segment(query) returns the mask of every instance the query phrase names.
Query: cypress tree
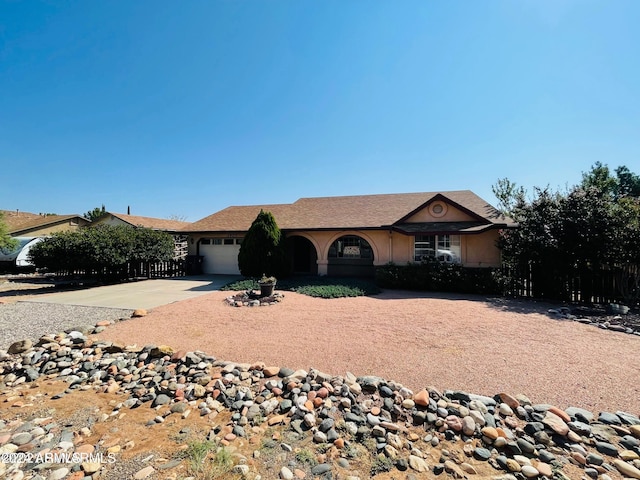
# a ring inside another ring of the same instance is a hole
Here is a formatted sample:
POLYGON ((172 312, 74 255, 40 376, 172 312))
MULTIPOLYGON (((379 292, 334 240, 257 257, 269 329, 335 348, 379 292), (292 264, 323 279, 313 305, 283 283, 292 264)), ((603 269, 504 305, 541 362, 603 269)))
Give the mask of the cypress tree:
POLYGON ((284 248, 283 236, 272 214, 261 210, 243 239, 238 256, 238 263, 241 273, 246 277, 259 277, 264 274, 268 276, 280 276, 285 273, 284 248))

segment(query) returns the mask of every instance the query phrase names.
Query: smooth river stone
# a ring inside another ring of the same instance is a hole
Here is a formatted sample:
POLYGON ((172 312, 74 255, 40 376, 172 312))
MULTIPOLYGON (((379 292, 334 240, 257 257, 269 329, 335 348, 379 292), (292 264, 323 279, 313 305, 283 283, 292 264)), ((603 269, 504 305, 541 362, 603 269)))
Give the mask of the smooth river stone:
POLYGON ((632 465, 622 460, 616 459, 611 463, 617 468, 620 473, 626 477, 636 479, 640 479, 640 470, 632 465))
POLYGON ((518 408, 520 406, 520 402, 514 397, 506 393, 500 393, 499 396, 502 402, 503 403, 507 404, 510 408, 514 410, 518 408))
POLYGON ((462 419, 462 430, 465 435, 470 436, 474 434, 475 430, 476 424, 474 420, 471 416, 467 416, 462 419))
POLYGON ((429 394, 426 389, 423 389, 415 394, 413 398, 414 403, 419 406, 426 407, 429 405, 429 394))
POLYGON ((562 436, 566 436, 569 431, 569 427, 562 418, 552 412, 547 411, 544 418, 542 422, 558 434, 562 436))

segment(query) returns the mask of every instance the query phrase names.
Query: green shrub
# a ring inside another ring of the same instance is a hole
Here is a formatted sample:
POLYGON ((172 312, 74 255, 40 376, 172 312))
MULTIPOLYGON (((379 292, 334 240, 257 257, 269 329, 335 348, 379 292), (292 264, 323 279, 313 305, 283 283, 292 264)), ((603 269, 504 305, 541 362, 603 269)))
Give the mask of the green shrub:
POLYGON ((423 263, 421 264, 409 264, 400 266, 392 264, 376 267, 376 284, 383 288, 401 289, 425 291, 438 291, 458 293, 489 294, 497 294, 502 292, 501 284, 494 268, 478 268, 464 267, 457 264, 435 263, 423 263))
POLYGON ((29 257, 36 267, 54 272, 83 270, 88 273, 94 272, 100 274, 116 276, 126 276, 126 267, 128 263, 141 262, 156 262, 172 260, 174 248, 173 238, 169 234, 145 228, 134 228, 127 226, 109 226, 105 225, 68 232, 58 232, 34 245, 29 252, 29 257))
POLYGON ((363 296, 365 295, 364 291, 359 288, 345 285, 309 285, 300 287, 296 290, 297 292, 308 296, 322 298, 333 298, 350 297, 363 296))
POLYGON ((257 280, 253 279, 244 279, 242 280, 235 281, 221 287, 220 290, 225 291, 246 291, 256 289, 260 288, 259 287, 257 280))
POLYGON ((241 274, 247 277, 259 277, 263 275, 272 276, 279 278, 286 275, 288 270, 285 256, 283 236, 272 214, 261 210, 247 232, 241 244, 238 256, 238 264, 241 274))
MULTIPOLYGON (((379 288, 371 281, 359 279, 328 277, 293 277, 283 280, 278 280, 277 289, 285 291, 291 291, 314 297, 325 298, 333 298, 363 296, 374 295, 380 292, 379 288)), ((222 287, 221 290, 245 291, 260 288, 254 279, 245 279, 239 281, 233 282, 222 287)))

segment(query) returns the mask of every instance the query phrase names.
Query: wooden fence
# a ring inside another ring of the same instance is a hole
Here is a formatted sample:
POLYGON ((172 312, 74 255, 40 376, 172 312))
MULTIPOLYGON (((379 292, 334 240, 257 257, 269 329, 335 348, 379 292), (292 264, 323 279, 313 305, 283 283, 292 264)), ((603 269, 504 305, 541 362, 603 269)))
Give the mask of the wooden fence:
POLYGON ((566 301, 570 302, 603 304, 614 303, 624 303, 629 306, 639 305, 640 295, 638 267, 632 266, 623 268, 561 272, 540 266, 530 265, 524 268, 512 269, 505 267, 502 272, 505 282, 505 294, 516 296, 566 301))
POLYGON ((102 268, 86 269, 68 270, 53 272, 56 277, 65 279, 76 278, 93 278, 103 280, 123 280, 141 278, 170 278, 179 277, 187 275, 187 263, 185 259, 179 259, 161 262, 129 262, 116 268, 102 268))

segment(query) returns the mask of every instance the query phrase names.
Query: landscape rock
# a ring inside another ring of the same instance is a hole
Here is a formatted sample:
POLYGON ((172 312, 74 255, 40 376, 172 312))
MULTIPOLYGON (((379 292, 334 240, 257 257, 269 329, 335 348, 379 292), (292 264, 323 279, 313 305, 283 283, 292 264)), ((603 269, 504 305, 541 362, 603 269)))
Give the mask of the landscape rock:
MULTIPOLYGON (((274 437, 265 439, 265 444, 277 449, 276 470, 280 478, 302 478, 309 473, 294 462, 298 441, 314 440, 311 446, 316 464, 309 466, 313 475, 329 478, 333 467, 350 470, 352 448, 367 439, 371 457, 384 454, 398 471, 410 470, 407 479, 429 471, 429 456, 440 450, 440 458, 431 470, 435 474, 446 472, 455 478, 486 474, 487 468, 498 468, 493 477, 520 478, 552 477, 552 466, 559 471, 570 462, 581 467, 587 477, 595 473, 603 477, 611 467, 633 479, 639 466, 640 428, 636 415, 620 411, 599 413, 598 419, 589 411, 573 406, 564 411, 552 405, 533 404, 522 394, 514 397, 503 392, 492 397, 455 390, 420 389, 416 394, 401 385, 375 376, 332 376, 313 369, 297 370, 281 367, 218 361, 202 352, 175 352, 171 346, 134 347, 98 341, 93 343, 79 330, 71 330, 68 334, 43 336, 36 346, 22 343, 20 357, 8 355, 0 360, 0 382, 11 387, 16 408, 32 400, 29 382, 65 380, 64 386, 51 393, 50 398, 67 398, 77 390, 93 390, 98 394, 106 391, 118 396, 98 421, 103 422, 132 413, 132 409, 150 409, 146 427, 156 432, 162 424, 181 423, 192 409, 201 413, 203 421, 225 420, 211 429, 207 438, 231 449, 253 442, 267 427, 274 437)), ((10 424, 0 419, 0 452, 37 451, 54 427, 20 422, 10 424)), ((86 427, 80 431, 61 431, 52 446, 62 451, 89 454, 99 448, 116 456, 135 447, 134 442, 124 440, 106 445, 84 443, 96 430, 86 427)), ((110 465, 87 461, 71 469, 49 469, 45 478, 61 474, 65 478, 104 474, 110 465)), ((146 478, 176 467, 181 462, 164 460, 136 466, 128 478, 146 478)), ((236 475, 252 478, 253 464, 234 456, 236 475)), ((259 449, 251 461, 258 461, 259 449)))
POLYGON ((25 352, 32 348, 33 344, 29 339, 19 341, 15 342, 10 345, 7 351, 8 354, 20 354, 25 352))

